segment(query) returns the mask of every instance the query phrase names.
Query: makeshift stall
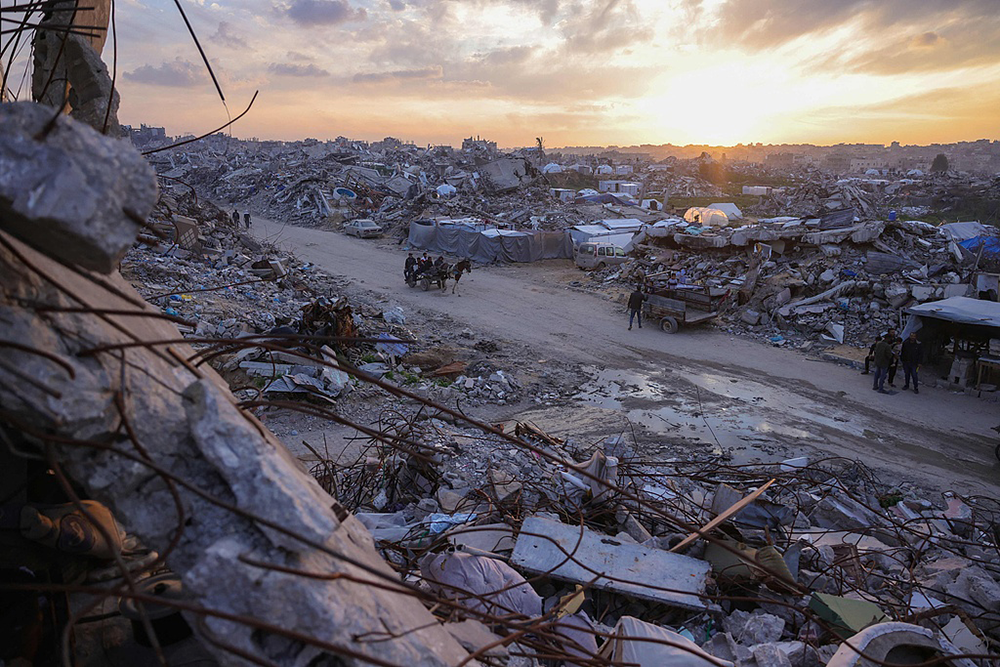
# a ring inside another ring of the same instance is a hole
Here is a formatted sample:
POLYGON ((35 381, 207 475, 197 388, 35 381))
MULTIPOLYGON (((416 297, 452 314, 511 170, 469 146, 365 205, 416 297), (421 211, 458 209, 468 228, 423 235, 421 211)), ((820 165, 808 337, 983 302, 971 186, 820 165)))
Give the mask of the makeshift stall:
POLYGON ((994 357, 990 355, 991 340, 1000 339, 1000 303, 964 297, 954 297, 919 305, 906 310, 910 317, 902 333, 904 341, 911 333, 916 333, 925 346, 926 360, 936 360, 946 353, 953 354, 954 360, 949 376, 949 383, 967 386, 973 378, 980 377, 979 360, 983 361, 985 366, 990 366, 994 357))

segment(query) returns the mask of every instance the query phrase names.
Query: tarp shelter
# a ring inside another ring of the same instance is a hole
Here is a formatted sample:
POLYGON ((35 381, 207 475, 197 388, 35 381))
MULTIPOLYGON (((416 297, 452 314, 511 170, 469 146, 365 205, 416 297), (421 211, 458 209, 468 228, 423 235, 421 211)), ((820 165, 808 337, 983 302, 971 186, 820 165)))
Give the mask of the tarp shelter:
POLYGON ((955 223, 949 223, 940 225, 939 229, 944 233, 952 240, 960 242, 984 235, 986 229, 980 222, 959 222, 955 223))
POLYGON ((444 253, 455 256, 468 258, 480 263, 507 262, 529 262, 545 259, 573 259, 573 245, 569 234, 564 232, 518 231, 493 229, 477 230, 467 225, 442 225, 429 221, 412 221, 409 230, 409 244, 413 247, 435 253, 444 253))
POLYGON ((954 297, 927 303, 907 309, 906 312, 917 317, 934 319, 963 324, 992 327, 1000 329, 1000 303, 975 299, 967 297, 954 297))
POLYGON ((611 243, 623 248, 629 243, 634 235, 632 231, 623 231, 612 230, 600 225, 595 224, 593 225, 576 225, 568 230, 569 237, 572 239, 572 246, 577 246, 581 243, 592 241, 611 243))
POLYGON ((980 248, 983 257, 992 258, 1000 256, 1000 238, 989 236, 978 236, 962 241, 958 245, 972 252, 974 255, 980 253, 980 248))
POLYGON ((738 220, 743 218, 741 210, 733 203, 714 203, 709 205, 709 208, 723 211, 730 220, 738 220))
POLYGON ((563 171, 562 166, 556 163, 550 163, 542 167, 541 171, 546 174, 553 173, 562 173, 563 171))
POLYGON ((726 213, 717 209, 705 207, 691 207, 685 213, 684 218, 686 221, 712 227, 725 227, 729 225, 729 219, 726 213))
POLYGON ((637 219, 633 218, 625 218, 621 219, 611 219, 601 220, 597 223, 606 228, 612 230, 619 232, 636 232, 644 226, 644 223, 637 219))

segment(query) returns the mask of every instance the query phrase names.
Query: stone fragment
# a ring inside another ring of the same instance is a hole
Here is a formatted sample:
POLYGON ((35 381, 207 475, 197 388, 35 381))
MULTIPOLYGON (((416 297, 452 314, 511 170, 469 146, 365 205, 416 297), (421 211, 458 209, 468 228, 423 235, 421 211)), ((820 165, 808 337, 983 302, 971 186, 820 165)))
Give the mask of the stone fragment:
POLYGON ((0 227, 32 246, 62 261, 107 274, 114 270, 122 257, 132 244, 156 201, 157 189, 155 174, 149 165, 129 143, 105 137, 83 124, 56 113, 51 108, 29 102, 0 104, 0 196, 0 227))
POLYGON ((732 635, 735 641, 746 646, 755 646, 759 644, 773 643, 780 640, 785 626, 785 620, 773 615, 764 613, 751 613, 740 610, 736 610, 729 616, 723 620, 723 629, 732 635))

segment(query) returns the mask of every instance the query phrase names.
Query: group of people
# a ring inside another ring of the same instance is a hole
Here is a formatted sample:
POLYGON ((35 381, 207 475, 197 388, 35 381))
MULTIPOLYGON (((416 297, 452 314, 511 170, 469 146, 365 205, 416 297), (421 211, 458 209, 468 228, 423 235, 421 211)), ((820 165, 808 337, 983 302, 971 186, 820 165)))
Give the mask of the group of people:
POLYGON ((886 381, 893 388, 899 364, 903 366, 904 380, 903 391, 912 388, 914 393, 919 393, 918 369, 923 357, 923 350, 915 332, 909 334, 905 341, 898 336, 895 329, 891 329, 879 335, 871 346, 865 361, 865 368, 862 374, 870 374, 874 365, 873 390, 884 394, 889 393, 885 388, 886 381))
POLYGON ((405 261, 404 270, 404 275, 408 281, 413 277, 417 277, 431 270, 436 273, 440 271, 443 267, 447 267, 447 264, 442 256, 438 256, 436 260, 432 260, 430 256, 425 251, 418 259, 411 251, 405 261))
MULTIPOLYGON (((231 218, 234 224, 238 227, 240 223, 240 216, 238 210, 234 209, 231 214, 231 218)), ((251 229, 251 214, 248 212, 244 212, 243 217, 243 221, 247 229, 251 229)))
POLYGON ((463 273, 472 271, 471 259, 465 258, 450 266, 443 257, 439 255, 436 260, 432 260, 426 251, 418 259, 412 252, 407 255, 404 266, 404 276, 406 281, 410 283, 426 275, 434 277, 445 277, 450 274, 454 281, 452 293, 456 293, 457 287, 463 273))

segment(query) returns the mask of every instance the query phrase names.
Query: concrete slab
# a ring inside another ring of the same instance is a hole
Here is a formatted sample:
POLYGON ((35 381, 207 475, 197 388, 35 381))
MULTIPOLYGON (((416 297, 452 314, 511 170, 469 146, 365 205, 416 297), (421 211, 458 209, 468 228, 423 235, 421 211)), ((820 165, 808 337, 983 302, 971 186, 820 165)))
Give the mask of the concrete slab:
POLYGON ((706 577, 711 566, 705 561, 640 545, 626 544, 590 530, 540 517, 530 517, 524 522, 511 559, 512 564, 533 573, 548 574, 555 578, 579 583, 592 582, 595 588, 612 591, 638 598, 689 609, 704 609, 709 605, 699 597, 705 592, 706 577))

